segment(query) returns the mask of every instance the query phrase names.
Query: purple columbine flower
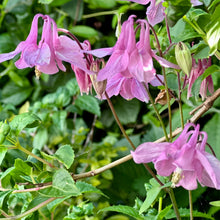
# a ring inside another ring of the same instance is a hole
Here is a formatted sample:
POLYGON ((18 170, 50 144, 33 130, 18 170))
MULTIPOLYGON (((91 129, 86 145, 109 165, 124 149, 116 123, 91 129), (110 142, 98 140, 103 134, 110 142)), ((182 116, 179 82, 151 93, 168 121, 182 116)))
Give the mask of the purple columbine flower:
MULTIPOLYGON (((211 57, 210 57, 207 59, 198 60, 198 64, 197 65, 194 58, 192 61, 192 69, 188 80, 189 86, 188 84, 188 89, 187 98, 191 97, 191 90, 194 83, 199 76, 201 76, 208 67, 211 66, 211 57)), ((204 79, 201 84, 200 90, 200 94, 203 100, 207 97, 207 91, 208 89, 210 93, 214 93, 214 88, 212 78, 212 76, 210 75, 204 79)))
MULTIPOLYGON (((30 32, 26 40, 19 43, 16 49, 10 53, 0 54, 0 62, 2 62, 14 58, 16 55, 21 53, 20 59, 15 62, 16 67, 20 69, 30 67, 34 67, 41 72, 48 74, 52 74, 56 73, 60 70, 65 71, 66 69, 62 62, 63 61, 68 62, 79 67, 79 68, 87 72, 87 67, 83 57, 84 57, 79 47, 76 42, 65 36, 58 36, 58 32, 56 24, 54 20, 47 15, 37 14, 34 18, 32 24, 30 32), (41 38, 38 44, 37 40, 38 36, 38 20, 40 17, 44 20, 42 33, 41 38)), ((82 44, 83 48, 87 46, 82 44)))
POLYGON ((146 163, 153 162, 158 174, 162 176, 169 176, 173 174, 172 182, 172 186, 181 186, 188 190, 193 190, 197 188, 197 180, 202 186, 206 186, 218 189, 220 189, 220 161, 214 156, 206 152, 205 148, 207 140, 207 136, 206 132, 199 132, 199 125, 195 125, 191 123, 188 123, 183 130, 179 137, 172 143, 165 142, 161 143, 146 142, 137 147, 135 151, 131 153, 135 162, 138 163, 146 163), (194 128, 191 131, 190 128, 194 128))

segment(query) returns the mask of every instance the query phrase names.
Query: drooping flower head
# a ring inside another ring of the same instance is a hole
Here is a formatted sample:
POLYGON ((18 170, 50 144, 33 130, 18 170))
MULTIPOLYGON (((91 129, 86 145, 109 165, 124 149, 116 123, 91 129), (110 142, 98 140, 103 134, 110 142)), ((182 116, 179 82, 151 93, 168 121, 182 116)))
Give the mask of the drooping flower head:
MULTIPOLYGON (((188 81, 189 85, 188 84, 188 89, 187 98, 191 97, 191 90, 193 85, 200 75, 201 76, 208 67, 211 66, 211 57, 210 57, 207 59, 198 60, 198 65, 195 60, 194 58, 192 62, 193 63, 192 68, 188 81)), ((214 91, 214 87, 213 85, 212 76, 210 75, 204 79, 201 84, 200 90, 200 94, 203 100, 207 97, 207 90, 211 93, 215 92, 214 91)))
POLYGON ((79 67, 80 68, 85 71, 87 70, 86 64, 83 57, 83 53, 81 52, 79 47, 76 42, 65 36, 58 36, 58 31, 57 26, 54 20, 47 15, 37 14, 34 18, 32 24, 30 32, 26 40, 19 43, 16 49, 10 53, 0 54, 0 62, 5 62, 3 61, 9 60, 15 57, 16 55, 21 53, 20 59, 15 62, 16 67, 20 69, 31 67, 29 68, 35 67, 39 71, 48 74, 52 74, 56 73, 60 70, 65 71, 66 69, 62 62, 63 61, 68 62, 79 67), (43 18, 43 28, 41 38, 38 43, 38 22, 39 18, 43 18))
POLYGON ((140 37, 138 42, 136 42, 136 34, 134 28, 134 20, 135 16, 131 15, 122 25, 121 29, 121 33, 114 47, 110 48, 97 49, 92 51, 88 51, 87 53, 92 54, 98 57, 102 57, 106 55, 111 55, 107 62, 105 67, 99 71, 98 75, 97 80, 107 80, 106 90, 109 96, 121 94, 125 99, 137 98, 142 101, 148 102, 148 97, 143 84, 147 85, 149 83, 156 85, 161 85, 161 83, 157 82, 156 71, 153 65, 153 58, 157 60, 159 63, 165 67, 179 68, 177 65, 173 64, 162 58, 156 55, 154 51, 150 48, 150 32, 149 25, 146 20, 139 20, 136 22, 140 24, 140 37))
POLYGON ((181 186, 188 190, 193 190, 197 188, 197 181, 203 186, 214 187, 212 188, 220 189, 220 162, 217 158, 210 154, 205 151, 205 148, 207 140, 207 133, 199 131, 199 125, 195 125, 191 123, 188 123, 178 138, 172 143, 165 142, 161 143, 146 142, 137 147, 137 149, 133 152, 131 152, 134 160, 137 163, 146 163, 153 162, 158 174, 162 176, 169 176, 173 173, 173 186, 181 186), (194 128, 191 131, 190 128, 194 128))

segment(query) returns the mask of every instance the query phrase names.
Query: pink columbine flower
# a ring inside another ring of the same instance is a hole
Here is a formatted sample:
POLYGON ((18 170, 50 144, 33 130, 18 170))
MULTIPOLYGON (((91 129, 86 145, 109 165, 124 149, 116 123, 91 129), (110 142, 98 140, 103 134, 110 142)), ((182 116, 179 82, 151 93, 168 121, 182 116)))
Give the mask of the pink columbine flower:
POLYGON ((165 9, 162 4, 163 2, 163 0, 157 4, 156 1, 157 0, 128 0, 126 1, 130 1, 145 5, 149 3, 150 3, 150 6, 148 6, 146 13, 149 24, 153 26, 163 21, 165 16, 165 12, 164 14, 165 9))
POLYGON ((87 70, 86 64, 83 58, 83 54, 80 49, 76 42, 65 36, 58 36, 58 32, 56 24, 54 20, 47 15, 37 14, 34 18, 32 24, 30 32, 26 40, 19 43, 16 49, 10 53, 0 54, 0 62, 2 62, 14 58, 16 55, 21 53, 20 59, 15 62, 16 67, 20 69, 31 67, 35 67, 40 71, 47 74, 52 74, 56 73, 60 70, 65 71, 66 69, 62 62, 63 61, 68 62, 72 64, 77 66, 83 70, 87 70), (41 38, 38 44, 37 40, 38 36, 38 20, 40 17, 44 20, 42 33, 41 38))
MULTIPOLYGON (((203 59, 198 61, 198 65, 193 58, 192 64, 192 68, 188 81, 189 82, 188 89, 187 98, 191 97, 191 90, 194 83, 199 76, 201 76, 208 67, 211 66, 211 57, 207 58, 209 59, 203 59)), ((201 84, 200 90, 200 94, 203 100, 207 97, 207 88, 211 94, 212 93, 214 92, 214 88, 212 78, 210 74, 209 76, 204 79, 201 84)))
POLYGON ((140 32, 140 40, 136 43, 135 33, 134 28, 134 14, 129 19, 122 24, 121 33, 114 47, 112 48, 104 48, 85 52, 92 54, 98 57, 102 57, 107 55, 111 55, 104 68, 99 71, 98 75, 97 80, 101 81, 107 79, 107 83, 106 90, 108 92, 109 96, 114 95, 121 94, 124 98, 129 99, 134 97, 138 98, 142 101, 147 101, 148 97, 144 91, 143 83, 147 84, 153 82, 151 81, 156 80, 156 71, 153 65, 153 58, 157 60, 159 63, 165 67, 170 67, 174 68, 179 69, 178 65, 173 64, 162 58, 156 55, 154 51, 150 48, 150 32, 149 25, 146 20, 140 20, 136 21, 140 24, 141 31, 140 32), (138 89, 135 92, 134 88, 138 89), (118 83, 117 85, 116 80, 118 83))
POLYGON ((173 182, 172 186, 181 186, 188 190, 193 190, 197 188, 197 180, 202 186, 206 186, 218 189, 220 189, 220 161, 214 156, 206 152, 205 148, 207 140, 207 136, 206 132, 199 132, 199 125, 195 125, 191 123, 188 123, 178 138, 172 143, 165 142, 161 143, 146 142, 137 147, 135 151, 131 153, 135 162, 138 163, 146 163, 153 162, 158 174, 162 176, 169 176, 173 174, 172 182, 173 182), (194 128, 191 131, 190 128, 194 128))
POLYGON ((203 4, 201 1, 197 0, 191 0, 191 4, 194 6, 198 6, 203 4))

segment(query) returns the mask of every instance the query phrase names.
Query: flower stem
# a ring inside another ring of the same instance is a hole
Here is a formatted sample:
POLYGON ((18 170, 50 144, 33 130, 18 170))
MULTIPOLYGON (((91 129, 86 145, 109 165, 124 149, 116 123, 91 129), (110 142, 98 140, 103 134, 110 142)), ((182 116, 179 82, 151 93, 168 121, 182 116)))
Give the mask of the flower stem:
POLYGON ((180 79, 180 75, 178 71, 177 70, 178 84, 179 96, 179 100, 178 101, 180 114, 181 124, 182 130, 184 127, 184 121, 183 114, 182 105, 181 96, 182 92, 180 79))
POLYGON ((193 207, 192 198, 192 194, 191 190, 188 190, 189 198, 190 214, 190 220, 193 220, 193 207))
POLYGON ((133 149, 135 150, 136 148, 133 143, 129 137, 126 133, 124 128, 121 123, 119 119, 112 103, 106 91, 105 94, 105 95, 109 106, 118 125, 122 133, 127 140, 130 144, 133 149))
MULTIPOLYGON (((169 141, 172 142, 172 115, 171 111, 170 98, 168 86, 167 81, 165 69, 166 68, 162 67, 162 71, 164 79, 164 83, 167 99, 168 110, 169 120, 170 136, 169 141)), ((155 31, 153 27, 150 25, 152 31, 154 35, 157 45, 160 56, 163 57, 163 55, 159 41, 159 40, 155 31)))
POLYGON ((166 14, 165 15, 165 20, 167 32, 168 40, 169 38, 169 43, 172 44, 172 42, 169 28, 166 14))
POLYGON ((159 119, 161 125, 164 132, 164 133, 167 143, 169 140, 166 130, 165 126, 159 113, 157 109, 153 99, 146 85, 144 84, 146 83, 142 83, 147 93, 151 103, 158 118, 158 121, 159 119))
POLYGON ((177 203, 175 198, 174 193, 172 188, 169 189, 169 194, 173 207, 174 210, 176 215, 177 220, 181 220, 180 214, 178 208, 177 203))

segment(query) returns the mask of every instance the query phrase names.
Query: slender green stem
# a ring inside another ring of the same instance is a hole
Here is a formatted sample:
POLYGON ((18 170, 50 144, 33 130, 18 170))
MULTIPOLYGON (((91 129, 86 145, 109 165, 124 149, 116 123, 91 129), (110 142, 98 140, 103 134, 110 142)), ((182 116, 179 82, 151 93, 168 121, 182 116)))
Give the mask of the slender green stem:
MULTIPOLYGON (((172 115, 170 102, 170 98, 168 86, 167 81, 165 69, 166 68, 162 67, 162 71, 164 79, 164 83, 167 99, 168 110, 169 120, 170 136, 169 141, 172 142, 172 115)), ((160 44, 159 40, 155 31, 153 27, 151 26, 150 26, 155 38, 157 45, 160 56, 163 57, 163 55, 160 44)))
POLYGON ((45 164, 53 168, 59 169, 57 168, 50 163, 41 158, 29 151, 23 147, 21 146, 19 142, 16 143, 16 148, 29 155, 40 161, 45 164))
POLYGON ((86 19, 99 16, 103 16, 108 15, 117 14, 117 10, 114 10, 110 11, 105 11, 101 12, 93 13, 87 15, 83 15, 82 18, 82 19, 86 19))
POLYGON ((29 210, 28 211, 16 216, 12 216, 4 218, 0 218, 0 220, 13 220, 20 219, 32 213, 41 208, 45 206, 56 199, 58 198, 49 198, 49 199, 41 203, 33 208, 29 210))
POLYGON ((167 98, 168 111, 169 119, 169 126, 170 134, 169 141, 172 142, 172 115, 170 101, 170 97, 169 90, 168 86, 167 81, 165 70, 165 69, 163 66, 162 69, 164 80, 165 89, 167 98))
POLYGON ((151 103, 158 118, 158 120, 159 120, 163 130, 167 143, 169 140, 165 126, 161 117, 158 110, 157 109, 153 99, 146 85, 144 84, 146 83, 142 83, 147 93, 151 103))
POLYGON ((176 200, 174 194, 173 190, 171 187, 169 190, 169 194, 173 207, 174 210, 176 215, 177 220, 181 220, 180 214, 179 211, 176 200))
POLYGON ((124 128, 121 123, 119 119, 112 103, 107 93, 105 91, 105 95, 109 106, 118 125, 122 133, 127 140, 130 144, 133 149, 135 150, 136 148, 133 143, 129 137, 126 133, 124 128))
POLYGON ((181 96, 182 92, 180 79, 180 75, 178 71, 177 70, 178 84, 179 96, 179 100, 178 101, 180 114, 181 124, 182 130, 184 127, 184 121, 183 114, 182 105, 181 96))
POLYGON ((162 210, 162 205, 163 197, 159 197, 159 203, 158 208, 158 212, 159 214, 162 210))
POLYGON ((191 190, 188 190, 189 198, 190 214, 190 220, 193 220, 193 207, 192 198, 192 194, 191 190))

